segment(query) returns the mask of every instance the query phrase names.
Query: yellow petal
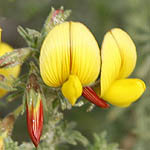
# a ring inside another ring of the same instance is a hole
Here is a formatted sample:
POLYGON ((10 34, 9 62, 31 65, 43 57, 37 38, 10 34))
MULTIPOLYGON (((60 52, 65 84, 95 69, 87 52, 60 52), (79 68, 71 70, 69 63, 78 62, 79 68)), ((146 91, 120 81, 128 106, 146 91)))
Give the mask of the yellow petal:
POLYGON ((62 87, 62 91, 63 95, 67 98, 72 105, 74 105, 77 99, 81 96, 82 92, 82 85, 80 81, 76 75, 70 75, 68 80, 64 83, 62 87))
POLYGON ((49 33, 44 41, 42 45, 40 57, 40 69, 41 75, 43 79, 46 84, 53 87, 57 87, 61 85, 68 77, 70 73, 70 44, 69 35, 70 37, 69 30, 69 23, 67 22, 62 24, 61 24, 54 27, 49 33))
MULTIPOLYGON (((1 74, 7 78, 8 80, 10 76, 13 76, 15 78, 19 75, 20 71, 20 65, 17 65, 17 66, 9 68, 1 68, 0 70, 0 74, 1 74)), ((0 42, 0 56, 4 55, 5 53, 10 52, 14 49, 13 48, 7 44, 2 42, 1 44, 0 42)), ((3 97, 8 91, 4 89, 0 89, 0 97, 3 97)))
POLYGON ((76 74, 83 85, 89 84, 96 80, 99 74, 100 68, 100 50, 98 45, 94 37, 87 27, 82 24, 78 22, 70 22, 71 28, 71 58, 72 63, 71 70, 71 74, 76 74))
POLYGON ((126 78, 127 77, 131 74, 135 67, 136 63, 137 56, 136 53, 136 48, 134 43, 128 34, 124 31, 118 28, 115 28, 110 31, 119 48, 121 57, 121 67, 120 72, 118 78, 118 79, 122 78, 126 78))
POLYGON ((79 79, 82 84, 89 84, 96 80, 98 76, 100 68, 100 51, 97 43, 91 32, 82 24, 81 23, 69 22, 65 22, 53 28, 47 36, 42 45, 40 57, 40 69, 41 75, 44 81, 47 85, 55 87, 60 86, 64 83, 64 81, 68 79, 70 73, 78 76, 79 79))
POLYGON ((0 56, 4 55, 5 53, 10 52, 14 49, 9 45, 7 43, 1 42, 0 45, 0 56))
MULTIPOLYGON (((4 68, 0 69, 0 74, 1 74, 7 77, 11 76, 16 77, 19 75, 20 71, 20 67, 18 64, 17 66, 10 68, 4 68)), ((13 51, 13 48, 9 45, 3 42, 1 43, 0 44, 0 56, 4 55, 5 53, 13 51)))
POLYGON ((118 46, 113 36, 112 36, 111 32, 107 32, 102 43, 101 56, 102 61, 101 72, 100 86, 101 88, 101 95, 102 97, 112 83, 118 76, 120 70, 121 64, 121 58, 118 46))
POLYGON ((145 84, 142 80, 138 79, 119 79, 121 80, 116 80, 110 87, 107 91, 103 96, 102 98, 109 102, 110 103, 117 106, 122 107, 126 107, 128 106, 135 101, 142 95, 146 88, 145 84))

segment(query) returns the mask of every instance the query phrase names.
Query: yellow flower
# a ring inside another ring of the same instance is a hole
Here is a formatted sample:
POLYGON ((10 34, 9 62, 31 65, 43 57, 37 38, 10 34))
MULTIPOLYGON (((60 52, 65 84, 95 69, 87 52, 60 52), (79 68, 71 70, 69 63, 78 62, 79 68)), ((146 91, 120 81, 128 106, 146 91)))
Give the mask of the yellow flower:
MULTIPOLYGON (((19 74, 20 70, 20 66, 18 64, 17 66, 10 68, 0 68, 0 74, 2 75, 8 79, 11 77, 9 76, 12 76, 16 78, 19 74)), ((13 48, 7 44, 3 42, 1 42, 1 31, 2 31, 0 27, 0 56, 4 55, 5 53, 10 52, 14 49, 13 48)), ((8 91, 4 89, 0 89, 0 98, 4 96, 8 91)))
POLYGON ((42 45, 40 56, 40 69, 41 75, 44 81, 48 86, 55 87, 62 87, 61 89, 64 96, 69 100, 72 105, 74 105, 77 99, 81 96, 82 92, 82 86, 88 85, 94 82, 97 78, 99 74, 100 68, 100 50, 96 41, 94 37, 87 27, 82 24, 78 22, 65 22, 54 27, 49 33, 44 41, 42 45))
POLYGON ((102 44, 101 53, 102 64, 101 69, 100 86, 99 93, 100 97, 112 104, 118 106, 122 107, 126 107, 130 105, 131 103, 135 101, 142 95, 146 88, 145 84, 142 80, 138 79, 128 79, 127 77, 131 74, 135 67, 136 63, 137 56, 136 53, 136 48, 132 40, 127 33, 120 29, 116 28, 115 28, 106 33, 102 44))

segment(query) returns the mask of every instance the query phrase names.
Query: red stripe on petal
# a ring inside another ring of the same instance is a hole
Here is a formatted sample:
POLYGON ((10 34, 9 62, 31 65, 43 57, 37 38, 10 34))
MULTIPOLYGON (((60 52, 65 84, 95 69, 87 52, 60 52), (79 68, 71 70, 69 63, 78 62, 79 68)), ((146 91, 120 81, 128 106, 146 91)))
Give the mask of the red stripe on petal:
POLYGON ((97 96, 96 92, 90 87, 84 87, 83 90, 82 96, 83 96, 88 100, 94 104, 100 107, 104 108, 108 108, 109 107, 109 103, 108 105, 104 100, 97 96))

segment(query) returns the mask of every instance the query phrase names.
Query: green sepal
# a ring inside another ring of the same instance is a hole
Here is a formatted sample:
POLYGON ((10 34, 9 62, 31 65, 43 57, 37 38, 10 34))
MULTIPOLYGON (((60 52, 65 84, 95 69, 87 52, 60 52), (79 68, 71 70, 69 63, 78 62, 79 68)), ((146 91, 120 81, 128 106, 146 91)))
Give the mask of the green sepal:
POLYGON ((35 107, 39 99, 39 96, 37 92, 32 88, 28 91, 27 98, 27 104, 29 108, 31 108, 33 104, 33 107, 35 107))
POLYGON ((48 111, 47 105, 46 102, 46 98, 44 94, 43 93, 42 91, 41 95, 41 99, 43 104, 44 110, 48 111))

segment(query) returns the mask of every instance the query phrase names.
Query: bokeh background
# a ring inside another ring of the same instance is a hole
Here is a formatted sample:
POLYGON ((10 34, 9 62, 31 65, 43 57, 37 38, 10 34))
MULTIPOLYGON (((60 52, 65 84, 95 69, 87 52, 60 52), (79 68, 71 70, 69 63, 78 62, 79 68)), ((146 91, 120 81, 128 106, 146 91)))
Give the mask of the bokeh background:
MULTIPOLYGON (((103 131, 107 131, 107 140, 111 142, 117 142, 123 150, 150 150, 150 77, 150 8, 150 0, 0 0, 0 25, 3 29, 2 40, 13 46, 15 48, 24 47, 27 45, 17 32, 18 25, 29 28, 32 28, 40 31, 44 21, 49 13, 52 7, 59 8, 63 5, 65 9, 72 9, 71 17, 68 20, 79 21, 88 26, 95 36, 99 44, 101 44, 105 32, 114 27, 119 27, 125 30, 129 33, 136 44, 138 57, 136 68, 131 76, 143 79, 146 83, 147 89, 142 98, 128 108, 117 108, 112 106, 111 108, 106 110, 96 107, 94 108, 92 112, 87 112, 87 107, 86 105, 82 107, 73 109, 65 112, 65 116, 67 120, 75 121, 77 124, 76 128, 91 140, 92 140, 94 132, 99 133, 103 131)), ((26 127, 25 116, 23 115, 17 119, 17 120, 13 134, 13 139, 19 141, 20 143, 24 140, 29 141, 26 127)), ((8 104, 3 99, 0 103, 0 117, 4 117, 7 113, 12 111, 15 107, 21 103, 21 99, 20 99, 8 104)), ((76 149, 73 146, 72 149, 76 149)))

